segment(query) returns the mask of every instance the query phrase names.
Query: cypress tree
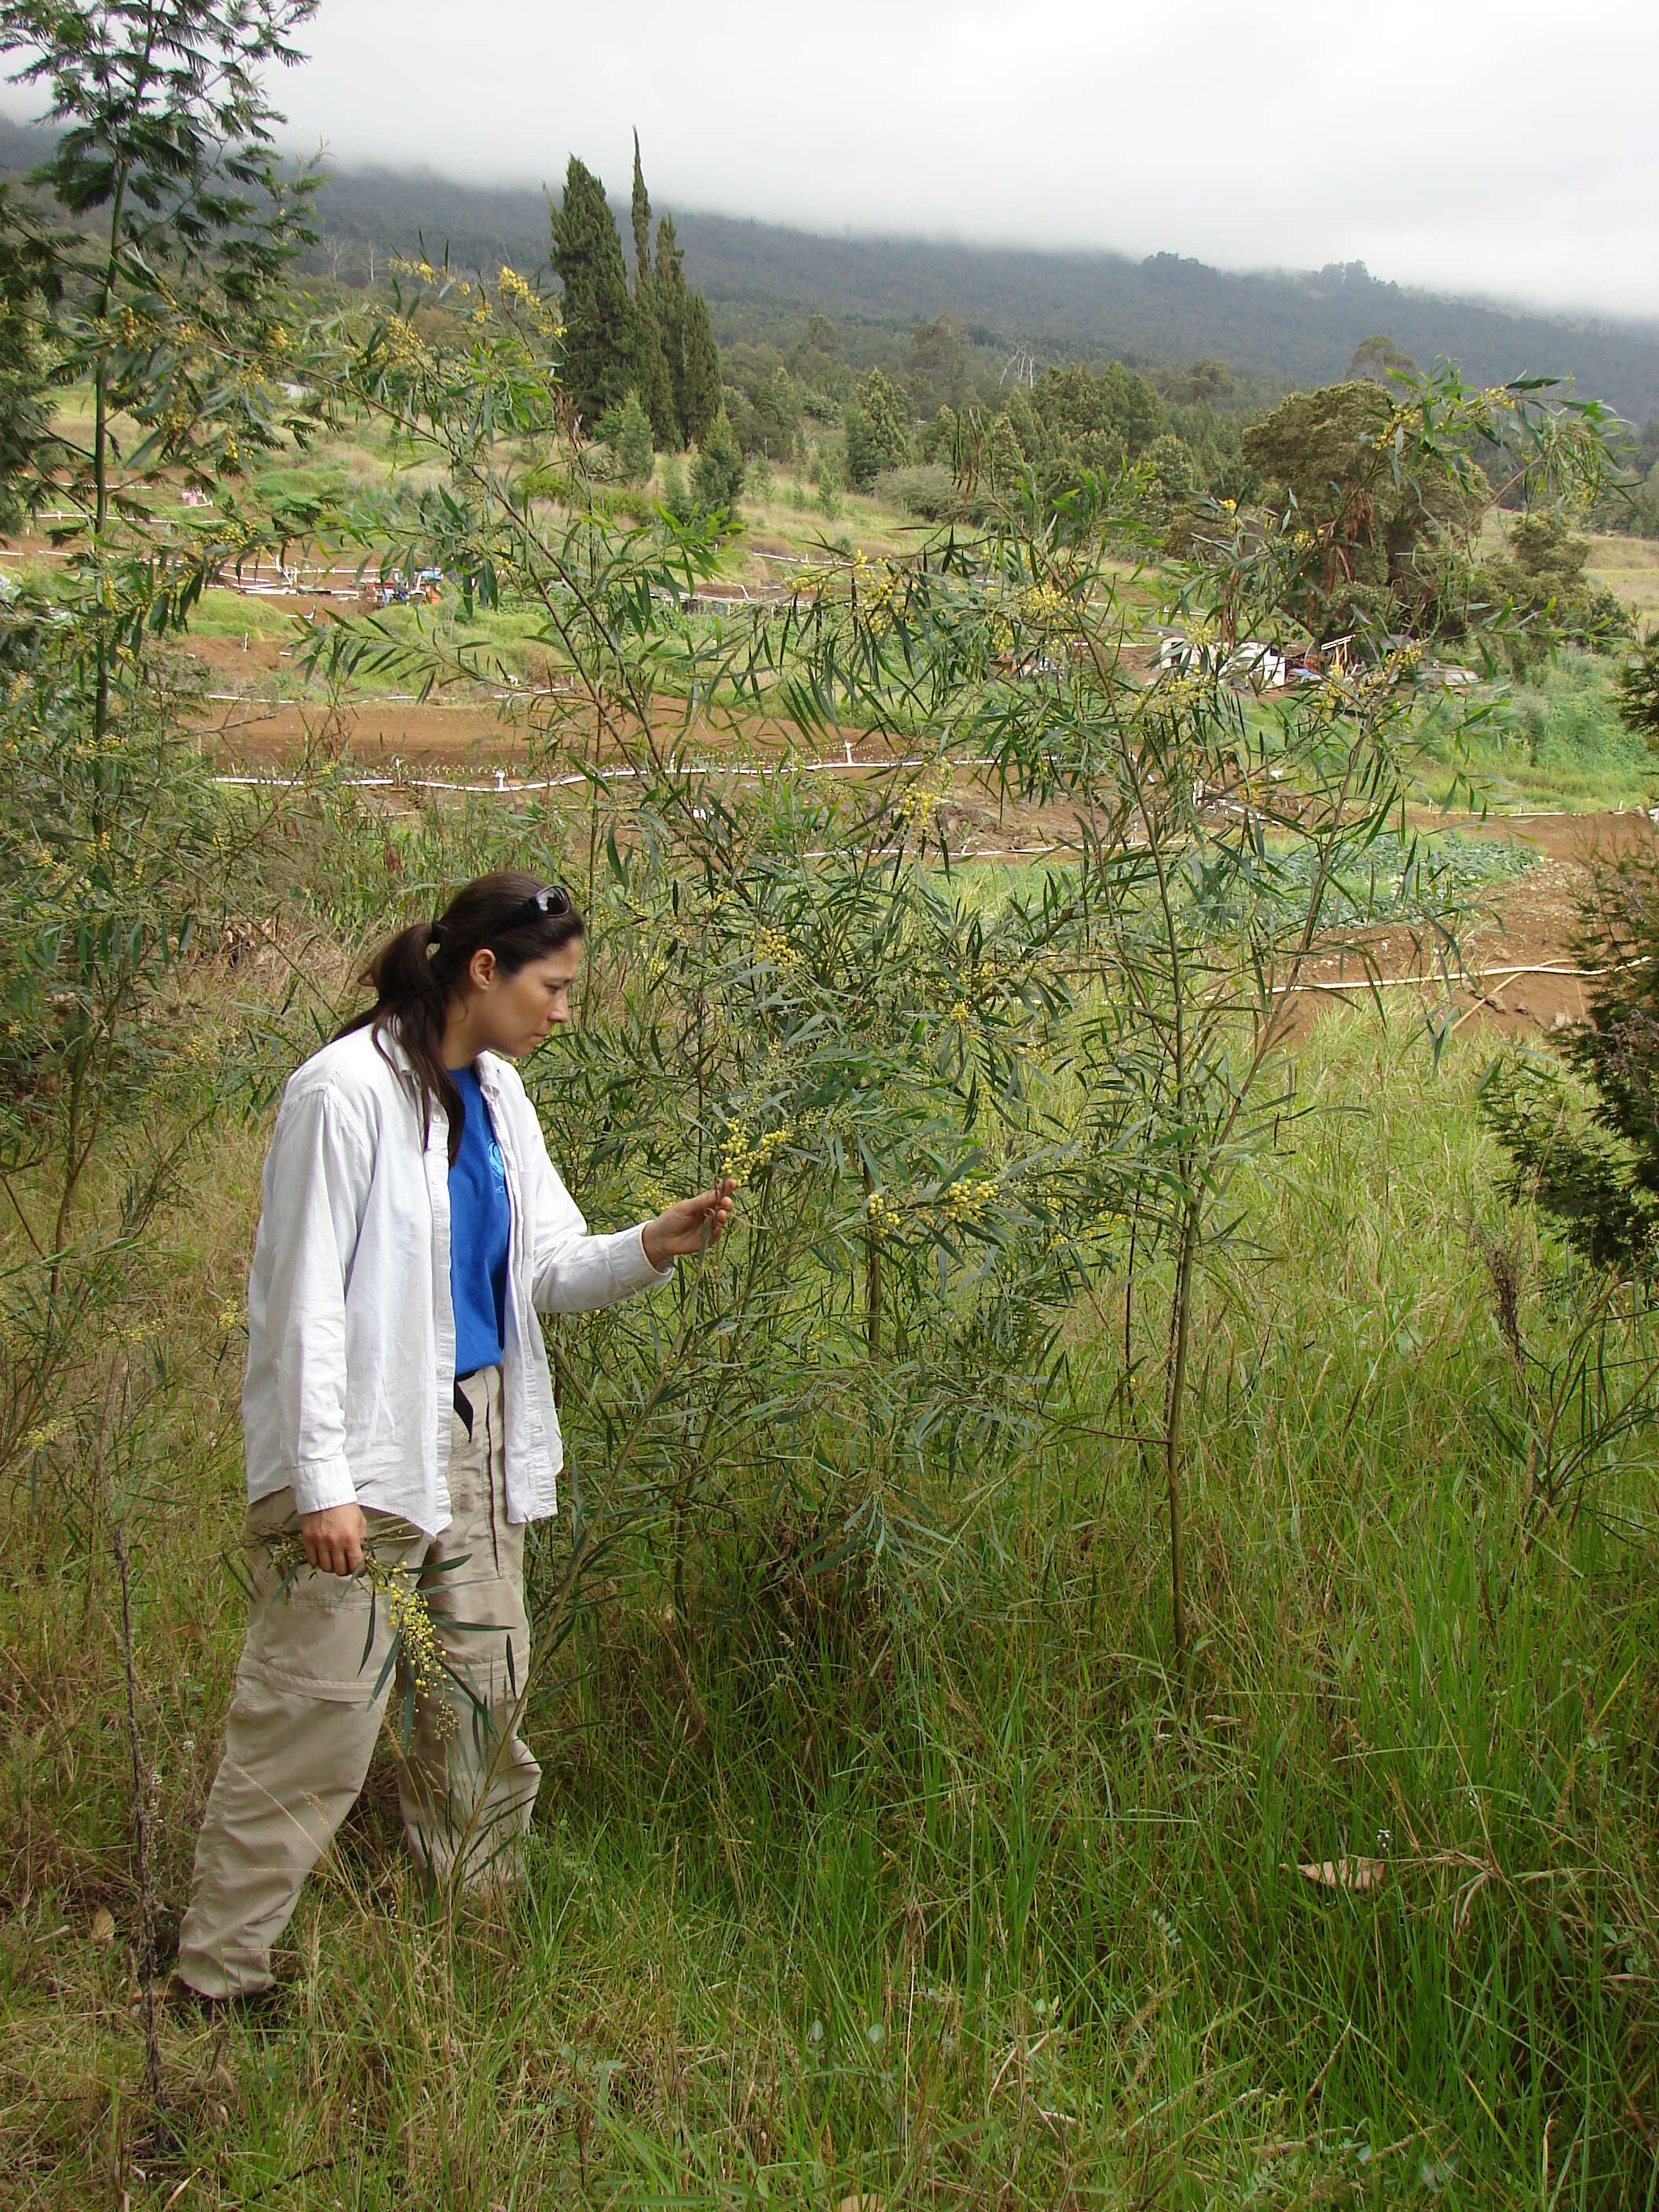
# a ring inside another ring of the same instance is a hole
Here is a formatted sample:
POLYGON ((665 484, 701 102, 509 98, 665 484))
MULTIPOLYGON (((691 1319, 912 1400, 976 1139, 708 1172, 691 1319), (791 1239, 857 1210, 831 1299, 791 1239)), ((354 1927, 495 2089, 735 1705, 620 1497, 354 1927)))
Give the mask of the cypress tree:
POLYGON ((23 524, 30 483, 46 476, 58 447, 52 433, 52 397, 39 343, 43 276, 48 273, 41 240, 22 216, 7 187, 0 185, 0 529, 14 531, 23 524))
POLYGON ((700 294, 687 294, 684 344, 684 382, 681 416, 687 439, 702 447, 721 408, 721 380, 720 361, 707 303, 700 294))
POLYGON ((635 261, 635 294, 636 382, 649 412, 653 437, 658 446, 672 450, 680 443, 677 397, 663 343, 651 263, 651 206, 643 176, 637 131, 635 134, 631 216, 635 261))
POLYGON ((617 460, 624 482, 631 484, 645 482, 652 474, 653 453, 651 425, 635 392, 630 389, 624 405, 616 442, 617 460))
POLYGON ((660 343, 674 398, 675 416, 683 434, 685 430, 684 354, 686 294, 683 263, 672 215, 665 215, 659 224, 653 289, 660 343))
POLYGON ((652 210, 643 175, 639 138, 636 129, 634 134, 634 162, 631 201, 631 219, 635 261, 635 283, 637 290, 648 291, 652 282, 650 228, 652 210))
POLYGON ((634 378, 637 331, 618 233, 600 180, 574 155, 571 156, 562 205, 551 211, 552 259, 562 287, 565 334, 565 380, 583 422, 591 427, 610 405, 620 404, 634 378))
POLYGON ((693 469, 692 483, 697 503, 705 511, 736 514, 742 491, 744 471, 743 456, 723 406, 718 406, 693 469))

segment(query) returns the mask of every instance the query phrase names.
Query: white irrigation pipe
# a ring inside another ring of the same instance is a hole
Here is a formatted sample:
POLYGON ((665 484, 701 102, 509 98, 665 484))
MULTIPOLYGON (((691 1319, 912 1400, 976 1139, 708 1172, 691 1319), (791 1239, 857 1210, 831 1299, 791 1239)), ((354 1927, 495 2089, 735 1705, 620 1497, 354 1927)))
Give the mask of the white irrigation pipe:
POLYGON ((1316 979, 1275 987, 1282 995, 1313 990, 1337 994, 1371 992, 1376 989, 1443 988, 1449 991, 1478 991, 1480 984, 1527 975, 1549 975, 1579 981, 1591 980, 1614 971, 1608 969, 1585 970, 1552 965, 1508 965, 1474 971, 1463 981, 1437 975, 1376 978, 1373 981, 1346 981, 1316 979))
MULTIPOLYGON (((626 765, 589 772, 577 771, 555 777, 507 782, 505 771, 495 770, 496 781, 488 784, 407 775, 372 775, 342 779, 348 787, 366 788, 403 786, 465 793, 510 796, 599 782, 637 779, 645 771, 626 765)), ((672 763, 669 771, 714 778, 721 776, 759 778, 769 775, 839 772, 883 768, 923 768, 929 763, 919 757, 889 762, 815 760, 772 768, 692 763, 677 769, 672 763)), ((305 779, 291 776, 216 773, 212 779, 215 783, 276 788, 299 788, 305 779)))
MULTIPOLYGON (((384 706, 413 706, 422 711, 447 711, 486 715, 494 726, 501 719, 489 713, 490 704, 574 695, 574 687, 545 686, 521 690, 490 691, 485 699, 473 702, 418 698, 417 695, 397 693, 359 696, 343 702, 342 711, 360 714, 384 706)), ((289 709, 297 711, 325 706, 325 702, 313 696, 295 699, 264 699, 256 694, 211 691, 201 695, 206 701, 264 709, 259 720, 289 709)))

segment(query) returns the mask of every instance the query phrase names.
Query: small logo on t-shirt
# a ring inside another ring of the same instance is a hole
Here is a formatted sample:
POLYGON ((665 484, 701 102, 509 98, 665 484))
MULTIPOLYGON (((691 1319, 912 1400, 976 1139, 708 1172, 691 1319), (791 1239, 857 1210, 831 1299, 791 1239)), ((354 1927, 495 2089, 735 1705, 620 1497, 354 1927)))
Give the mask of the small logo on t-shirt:
POLYGON ((506 1182, 504 1161, 498 1143, 492 1138, 487 1146, 488 1158, 494 1183, 497 1189, 504 1189, 506 1182))

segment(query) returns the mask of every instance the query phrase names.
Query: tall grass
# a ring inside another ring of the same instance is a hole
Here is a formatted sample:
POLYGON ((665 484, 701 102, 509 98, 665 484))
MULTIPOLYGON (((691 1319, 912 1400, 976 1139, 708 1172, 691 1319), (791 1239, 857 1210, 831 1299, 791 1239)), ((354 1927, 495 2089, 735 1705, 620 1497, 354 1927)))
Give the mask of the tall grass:
POLYGON ((1504 686, 1490 699, 1485 717, 1464 725, 1456 744, 1437 749, 1437 773, 1429 769, 1420 776, 1425 797, 1465 803, 1464 778, 1473 784, 1476 798, 1498 809, 1526 805, 1581 810, 1644 804, 1650 793, 1653 765, 1641 739, 1620 722, 1613 683, 1619 659, 1564 647, 1558 659, 1504 686))
MULTIPOLYGON (((173 2139, 160 2156, 125 2117, 140 2069, 121 1733, 110 1727, 112 1588, 64 1554, 49 1510, 14 1492, 6 1508, 3 2087, 8 2202, 197 2204, 830 2203, 869 2191, 887 2204, 1646 2204, 1656 2181, 1655 1565, 1646 1456, 1610 1468, 1584 1514, 1523 1547, 1516 1488, 1485 1413, 1512 1386, 1472 1229, 1510 1231, 1470 1107, 1480 1047, 1453 1042, 1434 1073, 1420 1045, 1357 1019, 1302 1048, 1293 1145, 1202 1320, 1191 1503, 1193 1701, 1170 1683, 1167 1588, 1139 1455, 1114 1438, 1113 1369, 1097 1316, 1078 1318, 1072 1396, 1043 1452, 961 1510, 926 1577, 881 1559, 833 1565, 758 1498, 701 1531, 678 1613, 648 1557, 613 1550, 532 1723, 547 1776, 524 1897, 447 1941, 410 1883, 383 1771, 289 1934, 280 2013, 210 2025, 173 2011, 161 2022, 173 2139), (113 1942, 91 1940, 98 1905, 114 1915, 113 1942)), ((174 1272, 140 1325, 176 1374, 134 1593, 164 1922, 177 1915, 240 1633, 240 1603, 218 1562, 237 1512, 235 1292, 256 1199, 257 1130, 217 1139, 173 1220, 174 1272)), ((1534 1297, 1528 1328, 1564 1328, 1534 1297)))

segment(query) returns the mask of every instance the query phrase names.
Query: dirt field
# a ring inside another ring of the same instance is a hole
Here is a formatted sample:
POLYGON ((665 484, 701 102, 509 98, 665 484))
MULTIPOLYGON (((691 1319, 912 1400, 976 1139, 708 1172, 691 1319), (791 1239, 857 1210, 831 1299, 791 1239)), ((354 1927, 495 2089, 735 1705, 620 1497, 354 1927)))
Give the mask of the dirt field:
MULTIPOLYGON (((1536 866, 1489 892, 1454 947, 1405 927, 1367 933, 1367 943, 1381 994, 1392 1012, 1414 1003, 1438 1025, 1449 1013, 1454 1027, 1470 1022, 1516 1036, 1557 1030, 1586 1018, 1585 975, 1571 946, 1575 915, 1593 854, 1656 836, 1646 816, 1633 811, 1594 815, 1539 814, 1486 820, 1437 816, 1420 824, 1481 838, 1513 838, 1534 848, 1542 855, 1536 866)), ((1322 960, 1310 975, 1304 996, 1316 1005, 1342 1001, 1364 1011, 1376 1003, 1358 945, 1353 954, 1322 960)))
MULTIPOLYGON (((213 707, 204 742, 226 774, 271 775, 319 746, 368 777, 405 779, 416 789, 502 790, 559 778, 562 769, 529 702, 485 698, 445 701, 357 698, 337 710, 251 696, 293 665, 291 645, 250 626, 246 638, 196 635, 189 641, 213 707)), ((1437 1020, 1472 1021, 1514 1034, 1545 1032, 1584 1017, 1583 982, 1568 942, 1587 856, 1598 842, 1656 834, 1644 815, 1535 814, 1480 820, 1425 815, 1420 827, 1492 838, 1516 837, 1536 847, 1542 860, 1525 874, 1493 890, 1455 947, 1437 946, 1406 927, 1368 935, 1377 987, 1391 1005, 1418 1003, 1437 1020)), ((945 811, 951 837, 965 859, 1001 862, 1037 858, 1054 846, 1059 825, 1033 808, 999 810, 975 792, 945 811)), ((683 757, 766 759, 786 750, 789 734, 763 717, 720 718, 685 728, 673 707, 665 706, 658 739, 683 757)), ((1595 575, 1644 612, 1659 609, 1659 546, 1626 539, 1596 539, 1595 575)), ((1298 994, 1312 1009, 1341 1002, 1362 1010, 1375 1003, 1357 940, 1354 951, 1319 963, 1298 994)), ((881 742, 856 735, 830 747, 822 774, 860 773, 891 757, 881 742)), ((295 594, 261 603, 294 615, 327 614, 330 602, 295 594)))
MULTIPOLYGON (((1539 864, 1486 894, 1454 946, 1407 924, 1364 933, 1378 991, 1394 1010, 1415 1004, 1439 1026, 1449 1018, 1516 1035, 1553 1030, 1585 1018, 1584 981, 1570 945, 1576 902, 1586 878, 1586 860, 1597 846, 1656 834, 1642 813, 1537 814, 1492 817, 1425 817, 1417 827, 1494 841, 1512 838, 1537 848, 1539 864)), ((578 781, 556 761, 532 763, 525 732, 502 722, 493 708, 392 702, 355 705, 331 728, 318 711, 244 702, 229 708, 212 742, 228 771, 266 775, 295 760, 309 742, 337 746, 362 775, 405 779, 416 792, 510 790, 578 781)), ((1039 859, 1064 838, 1064 825, 1034 807, 997 808, 983 793, 963 791, 946 805, 943 817, 954 848, 967 863, 1002 864, 1039 859)), ((1376 1002, 1358 937, 1352 951, 1319 962, 1298 990, 1308 1016, 1339 1002, 1365 1012, 1376 1002)), ((733 738, 715 729, 685 735, 665 723, 663 739, 678 750, 715 756, 730 750, 733 738)), ((821 763, 818 774, 867 773, 881 766, 883 748, 864 738, 848 744, 849 758, 821 763)), ((756 720, 737 734, 749 758, 779 750, 783 733, 756 720)))

